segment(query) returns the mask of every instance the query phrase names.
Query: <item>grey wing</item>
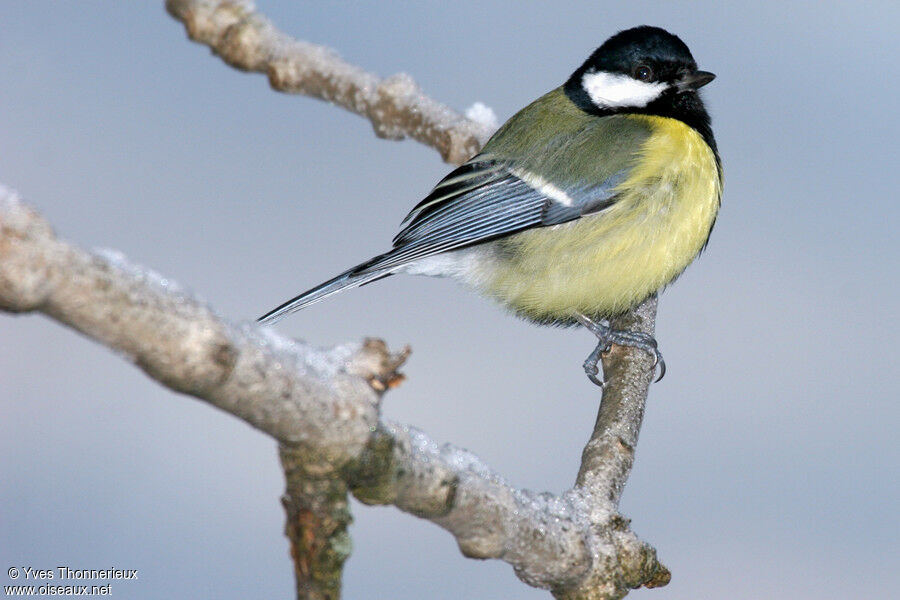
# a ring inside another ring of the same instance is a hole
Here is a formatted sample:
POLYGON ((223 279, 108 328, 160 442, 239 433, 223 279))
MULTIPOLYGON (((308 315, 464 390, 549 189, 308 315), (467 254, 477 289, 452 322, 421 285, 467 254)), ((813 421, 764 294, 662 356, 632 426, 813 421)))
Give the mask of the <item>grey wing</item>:
POLYGON ((500 161, 481 159, 477 157, 449 174, 404 220, 405 227, 394 237, 394 249, 356 268, 355 274, 389 271, 422 258, 483 242, 529 228, 561 224, 604 209, 615 201, 615 188, 624 179, 625 171, 617 173, 598 185, 558 186, 526 171, 515 169, 500 161))
POLYGON ((615 201, 615 188, 624 177, 625 171, 614 174, 599 185, 557 186, 523 170, 517 170, 499 161, 481 160, 474 160, 452 172, 404 219, 405 226, 395 238, 392 250, 354 267, 282 304, 259 319, 262 323, 272 323, 286 315, 349 288, 358 287, 390 275, 402 266, 426 257, 461 248, 526 229, 563 223, 604 209, 615 201))

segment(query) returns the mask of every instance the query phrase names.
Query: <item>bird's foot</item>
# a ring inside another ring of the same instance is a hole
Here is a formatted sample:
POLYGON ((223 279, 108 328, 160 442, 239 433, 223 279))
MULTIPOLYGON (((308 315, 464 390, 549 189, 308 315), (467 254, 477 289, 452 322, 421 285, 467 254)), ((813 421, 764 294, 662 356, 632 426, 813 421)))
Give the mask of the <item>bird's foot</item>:
POLYGON ((583 363, 583 367, 587 376, 591 382, 602 388, 604 384, 603 379, 597 375, 599 375, 599 363, 602 353, 603 353, 609 350, 609 346, 602 341, 600 341, 594 350, 590 354, 583 363))
POLYGON ((637 348, 648 352, 654 359, 653 365, 654 371, 659 367, 659 375, 655 381, 660 381, 666 373, 666 366, 656 340, 648 334, 623 330, 615 330, 606 322, 597 322, 583 315, 577 315, 577 320, 597 337, 598 341, 597 345, 584 362, 583 367, 589 380, 602 388, 604 381, 599 375, 600 371, 599 364, 602 354, 610 350, 612 344, 637 348))

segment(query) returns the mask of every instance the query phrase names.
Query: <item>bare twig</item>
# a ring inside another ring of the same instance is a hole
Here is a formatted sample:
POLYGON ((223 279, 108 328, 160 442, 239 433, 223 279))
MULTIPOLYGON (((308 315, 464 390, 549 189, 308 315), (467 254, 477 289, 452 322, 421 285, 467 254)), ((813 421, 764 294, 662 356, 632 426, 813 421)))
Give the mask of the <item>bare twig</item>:
POLYGON ((329 463, 319 460, 310 460, 309 452, 281 443, 279 450, 281 461, 286 477, 286 492, 282 499, 287 515, 285 533, 290 541, 298 598, 313 600, 336 600, 340 597, 343 563, 350 555, 351 543, 347 528, 352 520, 348 505, 348 486, 329 463))
MULTIPOLYGON (((603 365, 604 375, 608 381, 604 388, 604 393, 593 433, 583 452, 581 465, 576 481, 579 487, 590 489, 613 506, 617 506, 632 466, 646 400, 654 370, 650 355, 641 351, 626 352, 626 347, 615 346, 604 358, 603 365)), ((618 319, 614 325, 618 329, 653 334, 658 300, 653 297, 633 311, 618 319)))
POLYGON ((190 39, 207 45, 228 64, 245 71, 254 71, 266 74, 273 89, 284 92, 302 94, 328 101, 369 119, 379 137, 399 139, 409 136, 439 151, 444 160, 456 164, 462 163, 478 151, 493 131, 491 126, 470 120, 423 94, 411 77, 402 73, 383 79, 343 60, 331 49, 294 39, 279 30, 265 17, 255 12, 251 3, 237 0, 166 0, 166 8, 173 17, 183 22, 190 39))

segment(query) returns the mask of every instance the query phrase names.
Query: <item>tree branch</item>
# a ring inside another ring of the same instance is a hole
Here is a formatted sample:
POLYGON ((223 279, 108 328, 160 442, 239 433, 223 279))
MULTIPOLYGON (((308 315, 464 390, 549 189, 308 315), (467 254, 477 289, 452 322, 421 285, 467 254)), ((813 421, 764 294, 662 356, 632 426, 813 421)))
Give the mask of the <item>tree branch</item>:
POLYGON ((344 561, 350 556, 351 542, 347 529, 352 520, 348 505, 348 488, 346 483, 335 471, 334 467, 323 461, 310 461, 308 453, 280 443, 279 452, 287 483, 286 490, 282 500, 287 516, 285 531, 291 545, 291 554, 294 565, 297 597, 312 600, 337 600, 340 596, 344 561))
MULTIPOLYGON (((348 554, 346 489, 368 504, 391 504, 449 530, 467 557, 503 559, 529 585, 549 589, 560 599, 621 598, 631 587, 666 585, 670 573, 657 560, 655 550, 637 538, 616 507, 631 468, 652 371, 649 356, 638 350, 617 347, 604 358, 606 385, 594 432, 584 451, 575 487, 559 496, 515 489, 468 451, 436 443, 416 429, 380 419, 380 395, 402 377, 396 372, 409 351, 393 354, 375 339, 319 350, 249 324, 230 324, 168 279, 132 265, 119 255, 90 253, 57 239, 44 219, 0 187, 0 309, 12 312, 39 311, 126 355, 153 378, 172 389, 196 397, 234 415, 278 440, 287 480, 285 503, 299 598, 338 598, 342 564, 348 554)), ((471 121, 423 95, 405 74, 382 80, 341 60, 332 51, 287 37, 245 2, 206 0, 167 0, 167 10, 184 23, 190 37, 208 45, 228 63, 245 70, 266 72, 274 89, 320 97, 369 118, 379 136, 397 138, 408 135, 440 151, 445 160, 459 164, 478 151, 492 127, 471 121)), ((657 300, 651 299, 615 325, 653 333, 657 300)))
MULTIPOLYGON (((293 496, 291 472, 303 479, 314 469, 322 479, 338 474, 364 503, 393 504, 406 512, 431 520, 453 534, 465 556, 502 559, 513 566, 518 576, 529 585, 551 589, 560 598, 618 598, 631 587, 664 584, 669 574, 656 559, 655 551, 636 537, 616 510, 615 502, 629 468, 651 370, 648 357, 630 349, 616 350, 605 359, 604 369, 610 376, 604 395, 603 408, 610 398, 616 410, 602 408, 577 486, 559 497, 515 489, 471 454, 449 445, 440 446, 417 430, 379 419, 380 392, 394 384, 405 353, 391 355, 381 343, 344 344, 322 351, 249 324, 232 325, 167 279, 129 264, 122 256, 92 254, 56 238, 47 222, 9 191, 0 190, 0 309, 11 312, 39 311, 122 353, 163 385, 206 401, 272 436, 288 449, 281 452, 289 474, 287 505, 293 496), (617 468, 592 470, 589 465, 604 453, 617 463, 617 468)), ((644 329, 652 323, 653 302, 641 308, 644 329)), ((330 543, 344 532, 338 518, 337 526, 327 525, 330 543)), ((340 572, 339 548, 326 562, 340 572)), ((294 550, 305 531, 291 537, 294 550)), ((326 492, 334 497, 334 487, 328 483, 326 492)))
POLYGON ((255 12, 252 3, 238 0, 166 0, 166 8, 173 17, 183 22, 190 39, 207 45, 228 64, 242 70, 265 73, 273 89, 283 92, 301 94, 325 100, 369 119, 379 137, 401 139, 408 136, 439 151, 445 161, 459 165, 476 153, 493 132, 494 127, 465 118, 448 107, 424 95, 409 75, 402 73, 383 79, 343 60, 331 49, 295 39, 280 31, 265 17, 255 12))

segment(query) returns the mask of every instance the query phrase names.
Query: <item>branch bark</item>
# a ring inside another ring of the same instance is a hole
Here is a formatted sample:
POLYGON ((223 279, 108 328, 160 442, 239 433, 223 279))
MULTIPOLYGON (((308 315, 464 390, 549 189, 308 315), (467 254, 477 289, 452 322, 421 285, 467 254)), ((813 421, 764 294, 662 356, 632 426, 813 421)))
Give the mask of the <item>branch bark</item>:
POLYGON ((402 73, 383 79, 343 60, 331 49, 295 39, 280 31, 265 17, 254 11, 252 3, 238 0, 166 0, 166 8, 174 18, 184 23, 189 38, 210 47, 213 52, 234 68, 266 74, 272 88, 278 91, 305 95, 325 100, 369 119, 379 137, 394 139, 412 138, 438 150, 445 161, 459 165, 476 153, 493 132, 492 126, 468 119, 441 103, 424 95, 410 76, 402 73))
MULTIPOLYGON (((641 541, 618 512, 618 502, 631 468, 653 368, 646 352, 616 347, 602 360, 607 381, 593 435, 585 448, 575 487, 558 496, 515 489, 470 453, 447 444, 440 446, 419 430, 379 418, 381 395, 401 379, 397 371, 409 350, 393 354, 377 339, 320 350, 249 324, 231 324, 169 280, 131 264, 119 255, 89 253, 57 238, 46 221, 12 193, 0 187, 0 310, 11 312, 39 311, 123 354, 164 386, 196 397, 234 415, 277 440, 288 483, 284 500, 299 598, 338 598, 343 561, 349 553, 347 490, 368 504, 389 504, 441 526, 454 536, 465 556, 506 560, 523 581, 566 599, 622 598, 632 587, 665 585, 670 577, 651 546, 641 541)), ((274 88, 328 100, 370 119, 379 136, 397 138, 408 135, 440 151, 446 161, 460 163, 477 151, 490 134, 490 127, 465 118, 423 95, 405 74, 383 80, 343 61, 328 49, 288 38, 245 2, 206 0, 167 0, 167 10, 184 23, 190 37, 207 45, 233 67, 267 73, 274 88)), ((656 308, 655 297, 622 318, 616 325, 653 334, 656 308)))
POLYGON ((287 484, 282 500, 287 516, 285 532, 290 542, 294 566, 297 598, 313 600, 336 600, 340 597, 343 566, 351 551, 351 542, 347 529, 352 520, 348 504, 348 488, 346 483, 328 462, 309 460, 308 452, 280 443, 279 453, 287 484))

